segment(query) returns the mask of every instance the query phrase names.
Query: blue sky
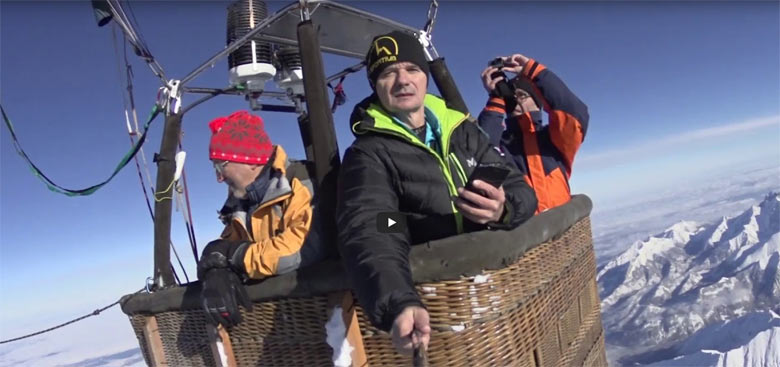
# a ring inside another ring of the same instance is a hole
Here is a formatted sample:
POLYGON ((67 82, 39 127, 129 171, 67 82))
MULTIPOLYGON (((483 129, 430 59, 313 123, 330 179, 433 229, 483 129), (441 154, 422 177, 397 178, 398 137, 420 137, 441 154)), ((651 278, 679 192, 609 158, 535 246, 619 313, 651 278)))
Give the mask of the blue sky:
MULTIPOLYGON (((591 126, 574 166, 573 191, 590 194, 598 209, 646 196, 663 189, 705 181, 710 173, 732 170, 750 160, 780 166, 780 27, 777 2, 529 2, 443 2, 433 34, 434 45, 445 58, 472 113, 477 114, 487 100, 478 75, 492 57, 519 52, 538 60, 557 73, 590 108, 591 126)), ((133 163, 108 185, 90 197, 70 198, 50 192, 30 173, 14 150, 7 129, 1 128, 0 139, 0 338, 12 337, 25 328, 27 318, 54 323, 140 288, 152 269, 153 231, 133 163)), ((104 180, 129 148, 111 27, 97 28, 87 1, 75 2, 0 2, 0 100, 14 123, 19 140, 34 162, 54 181, 69 188, 81 188, 104 180)), ((225 46, 225 2, 136 2, 132 6, 148 46, 170 77, 181 78, 225 46)), ((220 96, 185 115, 183 147, 189 154, 186 170, 199 246, 216 237, 220 228, 215 214, 227 190, 215 181, 212 165, 207 161, 208 120, 249 106, 241 97, 220 96)), ((428 2, 370 1, 352 5, 416 27, 424 25, 428 2)), ((295 157, 304 157, 294 114, 262 113, 270 138, 295 157)), ((346 124, 352 106, 370 92, 362 70, 344 81, 348 100, 334 115, 340 149, 345 149, 352 139, 346 124)), ((138 118, 144 120, 155 98, 160 81, 131 52, 138 118)), ((227 62, 223 60, 189 84, 206 87, 227 87, 227 62)), ((193 275, 191 258, 179 211, 174 213, 173 240, 193 275)), ((153 124, 145 149, 147 160, 159 149, 162 118, 153 124)), ((329 55, 325 60, 326 75, 332 74, 358 61, 329 55)), ((270 2, 272 12, 287 3, 270 2)), ((198 97, 185 96, 185 105, 198 97)))

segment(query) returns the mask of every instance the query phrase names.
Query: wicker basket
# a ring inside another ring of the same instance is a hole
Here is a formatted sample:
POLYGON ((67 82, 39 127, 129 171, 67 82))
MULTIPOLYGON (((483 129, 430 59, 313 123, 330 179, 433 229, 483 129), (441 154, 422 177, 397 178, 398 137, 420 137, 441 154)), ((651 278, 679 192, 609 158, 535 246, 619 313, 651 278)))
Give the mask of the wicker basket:
MULTIPOLYGON (((590 200, 579 195, 569 204, 542 214, 501 238, 490 233, 472 234, 422 246, 412 251, 412 267, 418 290, 429 311, 433 330, 428 351, 428 362, 433 366, 602 366, 606 363, 589 218, 590 200), (441 264, 439 249, 444 248, 467 250, 471 243, 494 237, 499 242, 515 242, 510 251, 503 245, 480 250, 493 255, 494 261, 473 269, 474 263, 443 263, 443 269, 431 269, 434 258, 441 264), (526 239, 533 230, 544 232, 544 241, 520 246, 516 239, 526 239), (455 272, 461 276, 435 276, 455 272), (556 231, 549 231, 554 226, 563 227, 556 231), (499 250, 504 250, 501 256, 495 256, 499 250)), ((245 322, 228 330, 230 353, 238 366, 333 366, 331 347, 326 342, 325 324, 334 305, 333 297, 346 283, 337 265, 325 264, 308 272, 277 277, 247 288, 255 303, 252 311, 241 310, 245 322)), ((234 363, 215 359, 214 344, 198 301, 199 285, 192 285, 178 289, 129 297, 122 302, 123 310, 128 314, 148 365, 211 366, 234 363)), ((388 334, 372 327, 358 305, 354 305, 367 365, 412 365, 411 359, 395 353, 388 334)))

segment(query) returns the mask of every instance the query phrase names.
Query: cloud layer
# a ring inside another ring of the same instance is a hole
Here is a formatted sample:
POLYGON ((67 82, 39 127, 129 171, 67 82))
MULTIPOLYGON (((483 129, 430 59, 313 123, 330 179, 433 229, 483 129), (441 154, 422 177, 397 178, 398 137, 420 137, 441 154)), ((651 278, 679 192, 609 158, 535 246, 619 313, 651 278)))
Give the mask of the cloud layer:
POLYGON ((589 154, 585 153, 578 156, 576 161, 578 168, 585 166, 592 166, 613 165, 651 155, 665 148, 673 147, 713 138, 749 132, 774 126, 780 128, 780 115, 774 115, 747 120, 734 123, 683 132, 678 134, 663 137, 638 144, 589 154))

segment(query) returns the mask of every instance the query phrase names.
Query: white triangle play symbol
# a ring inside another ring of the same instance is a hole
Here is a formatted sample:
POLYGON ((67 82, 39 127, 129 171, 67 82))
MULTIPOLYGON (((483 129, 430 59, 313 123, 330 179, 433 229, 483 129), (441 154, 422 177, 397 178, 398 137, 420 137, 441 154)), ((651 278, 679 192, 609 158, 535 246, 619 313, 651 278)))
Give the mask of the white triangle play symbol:
POLYGON ((388 218, 388 224, 387 226, 388 228, 393 226, 393 225, 397 223, 397 222, 393 220, 390 218, 388 218))

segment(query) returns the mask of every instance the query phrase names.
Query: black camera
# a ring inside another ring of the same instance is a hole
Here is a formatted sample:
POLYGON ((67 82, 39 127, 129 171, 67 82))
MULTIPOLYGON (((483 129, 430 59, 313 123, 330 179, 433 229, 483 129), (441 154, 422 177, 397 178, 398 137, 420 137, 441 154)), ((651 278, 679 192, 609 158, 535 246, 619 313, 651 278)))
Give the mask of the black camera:
POLYGON ((500 77, 504 78, 496 84, 493 94, 504 99, 507 107, 507 111, 510 111, 514 109, 515 99, 515 88, 513 84, 508 82, 508 79, 504 72, 500 70, 500 68, 506 66, 505 62, 500 56, 490 61, 488 65, 492 67, 499 68, 499 70, 490 75, 491 80, 500 77))
POLYGON ((503 59, 504 58, 498 57, 489 62, 488 65, 497 68, 501 68, 505 66, 505 63, 503 59))

